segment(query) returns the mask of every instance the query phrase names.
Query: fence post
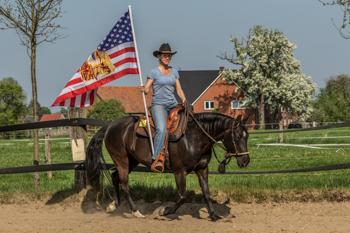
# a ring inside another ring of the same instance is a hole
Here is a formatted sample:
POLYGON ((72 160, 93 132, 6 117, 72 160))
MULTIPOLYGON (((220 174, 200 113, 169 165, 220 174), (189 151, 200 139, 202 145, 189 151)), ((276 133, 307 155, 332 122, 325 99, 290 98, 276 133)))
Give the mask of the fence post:
MULTIPOLYGON (((80 163, 85 161, 86 151, 88 144, 88 138, 86 126, 71 126, 70 129, 70 137, 72 153, 73 161, 76 163, 80 163)), ((81 195, 85 195, 84 194, 80 192, 86 188, 86 171, 84 170, 75 170, 75 177, 74 179, 76 184, 77 190, 81 195)), ((68 112, 69 118, 86 118, 86 112, 85 108, 80 108, 70 107, 69 109, 68 107, 68 112)))
MULTIPOLYGON (((283 132, 280 132, 279 137, 279 142, 282 143, 283 143, 283 132)), ((279 123, 279 130, 282 131, 283 131, 283 124, 281 120, 279 123)))
MULTIPOLYGON (((48 130, 47 129, 45 136, 45 161, 47 165, 50 165, 51 163, 50 146, 50 135, 48 130)), ((52 171, 48 171, 47 174, 48 178, 52 178, 52 171)))

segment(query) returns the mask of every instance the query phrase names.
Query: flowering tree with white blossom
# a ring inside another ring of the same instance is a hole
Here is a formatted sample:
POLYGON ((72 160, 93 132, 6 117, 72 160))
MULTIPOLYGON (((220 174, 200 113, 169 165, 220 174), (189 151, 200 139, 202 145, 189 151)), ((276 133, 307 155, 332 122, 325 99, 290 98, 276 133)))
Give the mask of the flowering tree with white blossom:
POLYGON ((310 102, 312 101, 316 91, 316 84, 312 83, 311 77, 301 73, 301 64, 294 56, 293 52, 297 46, 284 37, 282 32, 277 30, 271 31, 260 26, 255 26, 249 30, 247 38, 239 41, 237 37, 232 37, 230 41, 234 43, 235 55, 227 55, 227 53, 221 54, 220 58, 228 61, 234 64, 243 66, 240 70, 225 69, 223 72, 224 76, 223 80, 230 84, 236 84, 245 91, 245 93, 242 104, 246 107, 257 108, 258 112, 259 123, 264 123, 265 116, 264 111, 267 104, 271 113, 275 113, 278 108, 282 107, 289 108, 290 113, 298 115, 301 119, 305 120, 310 114, 312 110, 310 102))

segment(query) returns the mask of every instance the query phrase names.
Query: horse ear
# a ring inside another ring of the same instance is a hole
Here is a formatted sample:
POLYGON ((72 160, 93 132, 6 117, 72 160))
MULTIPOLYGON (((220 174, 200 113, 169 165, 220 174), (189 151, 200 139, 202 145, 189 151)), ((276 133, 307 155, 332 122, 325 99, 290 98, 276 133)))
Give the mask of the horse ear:
POLYGON ((242 120, 242 123, 245 124, 246 123, 250 116, 250 113, 247 117, 242 120))
POLYGON ((239 115, 235 120, 234 126, 237 126, 241 121, 241 119, 242 115, 239 115))

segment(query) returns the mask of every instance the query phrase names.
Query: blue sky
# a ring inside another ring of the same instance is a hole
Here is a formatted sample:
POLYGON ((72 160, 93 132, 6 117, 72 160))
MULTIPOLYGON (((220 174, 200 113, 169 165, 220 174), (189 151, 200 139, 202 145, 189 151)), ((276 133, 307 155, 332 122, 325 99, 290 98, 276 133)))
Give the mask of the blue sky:
MULTIPOLYGON (((213 70, 223 66, 227 68, 239 68, 216 57, 222 52, 233 53, 233 43, 229 42, 231 35, 240 38, 245 38, 250 28, 256 25, 261 25, 265 28, 281 30, 287 38, 298 46, 295 52, 295 56, 300 62, 302 66, 302 72, 311 77, 320 89, 325 86, 325 80, 331 76, 345 73, 350 74, 349 58, 350 54, 350 41, 342 38, 332 24, 331 17, 340 25, 342 21, 342 13, 338 6, 324 6, 316 0, 267 0, 263 1, 257 0, 238 1, 234 0, 218 0, 214 1, 204 0, 179 0, 175 1, 157 0, 142 1, 138 0, 103 0, 99 1, 89 0, 63 1, 63 8, 66 12, 56 22, 69 29, 61 30, 61 34, 69 34, 67 38, 58 41, 54 44, 44 43, 38 46, 37 53, 37 78, 39 103, 43 106, 50 106, 73 75, 102 40, 125 11, 131 4, 143 79, 144 83, 149 71, 158 65, 157 59, 153 57, 152 52, 165 42, 169 43, 174 51, 178 52, 172 59, 171 65, 182 70, 213 70)), ((28 101, 32 98, 30 71, 30 61, 25 47, 20 45, 20 41, 14 30, 0 31, 1 44, 0 78, 11 77, 17 79, 27 93, 28 101)), ((107 84, 115 86, 136 86, 140 83, 138 75, 129 75, 107 84)), ((51 112, 59 111, 59 107, 53 107, 51 112)))

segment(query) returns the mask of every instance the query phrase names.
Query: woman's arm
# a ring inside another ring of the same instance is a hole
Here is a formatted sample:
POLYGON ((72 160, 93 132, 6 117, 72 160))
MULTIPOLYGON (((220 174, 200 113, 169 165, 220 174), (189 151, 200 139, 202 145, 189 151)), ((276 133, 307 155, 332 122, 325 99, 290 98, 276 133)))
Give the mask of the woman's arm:
POLYGON ((147 95, 149 93, 151 85, 152 85, 153 81, 153 80, 148 77, 147 76, 147 80, 146 85, 139 85, 139 91, 142 92, 143 92, 147 95))
POLYGON ((176 90, 178 95, 182 100, 184 104, 186 100, 186 98, 182 89, 181 86, 179 79, 177 79, 176 82, 176 90))

